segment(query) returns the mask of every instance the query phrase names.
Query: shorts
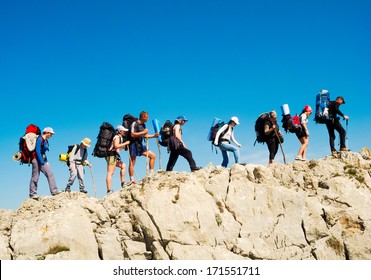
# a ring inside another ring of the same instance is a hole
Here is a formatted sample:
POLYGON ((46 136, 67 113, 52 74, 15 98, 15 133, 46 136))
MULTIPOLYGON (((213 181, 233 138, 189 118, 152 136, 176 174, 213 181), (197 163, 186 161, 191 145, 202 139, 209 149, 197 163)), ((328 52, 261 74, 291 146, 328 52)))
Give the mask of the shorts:
POLYGON ((116 166, 119 161, 120 160, 116 157, 118 156, 109 156, 105 158, 108 165, 114 165, 116 166))
POLYGON ((300 131, 296 132, 296 135, 299 140, 304 137, 308 135, 307 134, 305 130, 305 129, 302 128, 300 131))
POLYGON ((130 155, 133 156, 142 156, 147 150, 146 146, 141 143, 132 143, 134 144, 130 144, 129 151, 130 149, 130 155))

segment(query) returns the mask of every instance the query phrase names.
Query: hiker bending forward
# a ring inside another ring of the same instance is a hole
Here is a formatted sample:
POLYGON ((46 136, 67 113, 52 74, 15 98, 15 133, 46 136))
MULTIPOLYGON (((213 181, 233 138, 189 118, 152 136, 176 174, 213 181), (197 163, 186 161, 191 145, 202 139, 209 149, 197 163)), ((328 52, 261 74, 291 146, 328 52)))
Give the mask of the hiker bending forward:
POLYGON ((279 142, 279 141, 283 142, 277 137, 283 137, 283 134, 279 129, 276 118, 277 118, 277 115, 275 111, 273 111, 269 113, 269 119, 265 122, 264 127, 264 132, 267 138, 266 142, 268 147, 269 153, 269 164, 272 164, 277 153, 278 152, 279 142))
POLYGON ((68 181, 67 186, 65 189, 65 192, 71 192, 71 187, 75 181, 76 177, 78 178, 80 191, 81 192, 86 194, 88 192, 85 190, 84 179, 84 165, 88 165, 91 169, 92 165, 87 159, 87 148, 90 147, 91 141, 89 138, 84 138, 79 145, 74 145, 72 150, 68 159, 69 168, 70 172, 70 177, 68 181))
POLYGON ((235 162, 235 163, 239 163, 239 156, 240 158, 239 148, 241 145, 235 140, 234 135, 234 127, 239 124, 239 121, 237 117, 232 117, 229 122, 221 127, 217 133, 215 138, 214 145, 219 146, 220 149, 222 153, 223 159, 222 164, 220 164, 224 167, 227 167, 229 162, 228 153, 226 152, 232 152, 234 156, 235 162), (236 146, 237 144, 237 147, 231 144, 231 140, 236 146))
POLYGON ((170 137, 170 141, 168 149, 170 150, 170 154, 169 159, 167 166, 166 171, 172 171, 176 163, 179 156, 180 155, 188 161, 191 171, 195 171, 201 169, 200 167, 197 167, 192 155, 192 153, 186 146, 182 139, 182 132, 181 128, 188 120, 183 116, 179 116, 175 121, 172 129, 174 134, 170 137))

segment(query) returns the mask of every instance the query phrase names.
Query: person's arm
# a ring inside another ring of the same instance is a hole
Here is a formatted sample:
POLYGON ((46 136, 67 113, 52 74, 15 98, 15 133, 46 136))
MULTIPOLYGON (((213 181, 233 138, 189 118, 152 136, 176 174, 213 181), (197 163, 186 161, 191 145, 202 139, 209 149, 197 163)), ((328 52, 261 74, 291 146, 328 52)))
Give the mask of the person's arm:
POLYGON ((232 128, 231 138, 232 142, 233 142, 239 147, 243 146, 237 142, 234 136, 234 129, 232 128))
POLYGON ((131 137, 136 138, 143 136, 144 136, 148 133, 148 129, 146 127, 143 131, 137 132, 135 130, 137 124, 136 122, 133 122, 132 126, 131 124, 130 134, 131 132, 131 137))
POLYGON ((41 163, 39 164, 44 165, 45 163, 44 159, 41 152, 42 147, 43 137, 41 136, 39 136, 36 142, 36 146, 35 149, 37 160, 41 163))

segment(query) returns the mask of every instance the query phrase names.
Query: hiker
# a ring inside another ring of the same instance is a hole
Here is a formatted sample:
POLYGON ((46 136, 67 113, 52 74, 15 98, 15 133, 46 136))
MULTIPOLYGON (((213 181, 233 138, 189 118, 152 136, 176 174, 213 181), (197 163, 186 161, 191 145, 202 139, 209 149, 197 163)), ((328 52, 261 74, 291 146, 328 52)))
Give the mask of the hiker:
POLYGON ((301 146, 296 157, 295 156, 295 160, 302 161, 306 161, 306 150, 308 146, 308 139, 310 134, 308 128, 308 118, 312 113, 313 109, 309 106, 307 105, 303 108, 302 112, 299 117, 300 119, 301 128, 300 130, 296 132, 296 135, 302 145, 301 146))
POLYGON ((278 151, 279 143, 280 140, 282 144, 282 140, 281 140, 277 137, 283 137, 283 133, 279 130, 279 127, 277 123, 277 114, 274 110, 269 113, 269 118, 265 121, 264 126, 264 133, 266 136, 266 142, 268 147, 269 153, 269 164, 273 164, 274 160, 275 157, 278 151))
POLYGON ((170 137, 170 141, 169 146, 170 154, 167 166, 166 171, 172 171, 176 163, 179 156, 180 155, 188 161, 191 171, 196 171, 202 169, 199 167, 197 167, 192 155, 192 153, 186 146, 182 139, 182 131, 181 127, 188 121, 184 116, 180 116, 174 121, 174 125, 172 129, 172 136, 170 137))
POLYGON ((46 155, 46 151, 49 151, 49 144, 48 139, 52 137, 55 133, 51 127, 47 127, 42 131, 42 135, 37 138, 35 152, 32 158, 32 176, 30 182, 29 197, 34 199, 38 199, 37 192, 38 182, 40 174, 40 171, 45 175, 48 181, 49 186, 51 195, 53 196, 57 195, 61 193, 57 188, 55 178, 53 173, 51 169, 46 155))
POLYGON ((84 183, 84 165, 88 165, 91 169, 92 165, 87 159, 88 155, 87 150, 91 144, 91 140, 88 138, 84 138, 79 145, 74 145, 70 153, 68 160, 68 165, 70 172, 70 176, 65 189, 65 192, 71 192, 71 188, 77 176, 79 183, 79 188, 81 193, 87 194, 84 183))
POLYGON ((157 138, 159 134, 158 132, 152 135, 148 134, 148 130, 145 124, 148 120, 149 116, 147 112, 143 111, 139 115, 139 120, 133 122, 130 128, 130 132, 132 141, 129 146, 130 155, 130 159, 129 172, 130 180, 129 185, 136 184, 134 177, 134 168, 136 161, 136 156, 146 156, 149 160, 149 166, 150 174, 154 174, 154 168, 156 156, 153 152, 148 149, 148 146, 143 144, 143 140, 146 139, 146 143, 149 138, 157 138))
POLYGON ((346 132, 342 126, 340 122, 340 117, 336 116, 339 115, 342 117, 346 120, 350 119, 349 118, 349 117, 345 115, 340 111, 339 107, 343 104, 345 104, 345 100, 342 96, 338 96, 335 101, 331 101, 329 105, 329 118, 326 122, 326 126, 328 131, 331 151, 333 156, 336 156, 338 153, 336 149, 335 148, 335 130, 339 133, 340 141, 340 151, 348 151, 348 150, 345 144, 346 132))
POLYGON ((220 149, 222 153, 223 159, 222 163, 221 165, 226 168, 228 166, 229 160, 227 151, 228 152, 233 152, 235 160, 235 163, 239 163, 239 156, 240 158, 239 148, 242 146, 235 140, 234 135, 234 126, 239 125, 239 121, 238 118, 234 116, 230 120, 227 124, 223 125, 218 131, 215 138, 214 145, 219 146, 220 149), (231 144, 231 140, 236 146, 237 144, 237 147, 231 144))
POLYGON ((116 126, 116 133, 113 138, 111 146, 109 149, 111 151, 115 151, 115 155, 108 156, 106 157, 107 167, 106 184, 107 190, 107 194, 113 193, 112 186, 112 177, 114 173, 116 167, 120 168, 120 173, 121 187, 124 188, 125 184, 125 176, 126 164, 122 162, 120 155, 121 150, 125 148, 125 147, 129 145, 130 141, 125 141, 124 143, 124 139, 125 133, 129 130, 120 125, 116 126))

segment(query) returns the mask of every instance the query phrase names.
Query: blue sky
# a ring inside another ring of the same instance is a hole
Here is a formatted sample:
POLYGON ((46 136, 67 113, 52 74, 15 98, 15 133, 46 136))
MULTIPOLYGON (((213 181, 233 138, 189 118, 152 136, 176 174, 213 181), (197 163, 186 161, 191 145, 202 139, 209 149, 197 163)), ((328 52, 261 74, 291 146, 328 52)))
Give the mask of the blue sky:
MULTIPOLYGON (((299 113, 306 104, 314 107, 315 96, 320 89, 329 89, 332 99, 341 94, 347 101, 340 109, 350 117, 348 132, 349 147, 355 151, 371 144, 369 105, 371 101, 371 42, 370 1, 336 1, 252 0, 238 1, 164 1, 89 1, 85 0, 35 1, 0 1, 0 90, 2 98, 2 118, 0 165, 1 171, 0 208, 17 209, 28 196, 28 188, 32 167, 22 166, 12 160, 12 154, 17 151, 19 139, 30 122, 42 127, 51 126, 57 133, 50 141, 51 151, 47 154, 60 189, 64 189, 69 175, 66 165, 58 161, 59 153, 65 152, 68 145, 79 142, 85 137, 91 138, 94 146, 101 122, 107 121, 115 125, 120 124, 124 113, 138 115, 141 110, 149 111, 148 128, 153 132, 151 120, 156 118, 163 122, 168 119, 173 120, 179 115, 184 115, 190 120, 183 128, 183 137, 199 166, 221 164, 221 155, 213 153, 206 137, 213 118, 218 117, 225 120, 238 115, 241 124, 235 129, 235 137, 242 144, 241 155, 242 162, 268 164, 267 145, 253 145, 255 139, 254 122, 260 113, 275 109, 280 113, 280 106, 285 103, 290 104, 291 113, 299 113)), ((311 134, 307 158, 322 158, 330 153, 326 128, 311 121, 309 127, 311 134)), ((105 183, 106 167, 105 160, 91 157, 98 198, 102 198, 106 190, 105 183)), ((288 161, 293 161, 300 145, 295 135, 287 133, 283 147, 288 161)), ((139 158, 136 167, 137 181, 145 175, 145 158, 139 158)), ((41 174, 38 195, 50 195, 45 177, 41 174)), ((189 171, 185 159, 179 158, 175 171, 189 171)), ((94 194, 90 172, 86 169, 86 185, 90 195, 94 194)), ((166 167, 168 157, 165 148, 161 148, 162 168, 166 167)), ((113 188, 119 189, 118 169, 114 175, 113 188)), ((152 140, 149 148, 158 154, 156 142, 152 140)), ((275 161, 283 162, 280 151, 275 161)), ((72 190, 79 190, 76 180, 72 190)))

